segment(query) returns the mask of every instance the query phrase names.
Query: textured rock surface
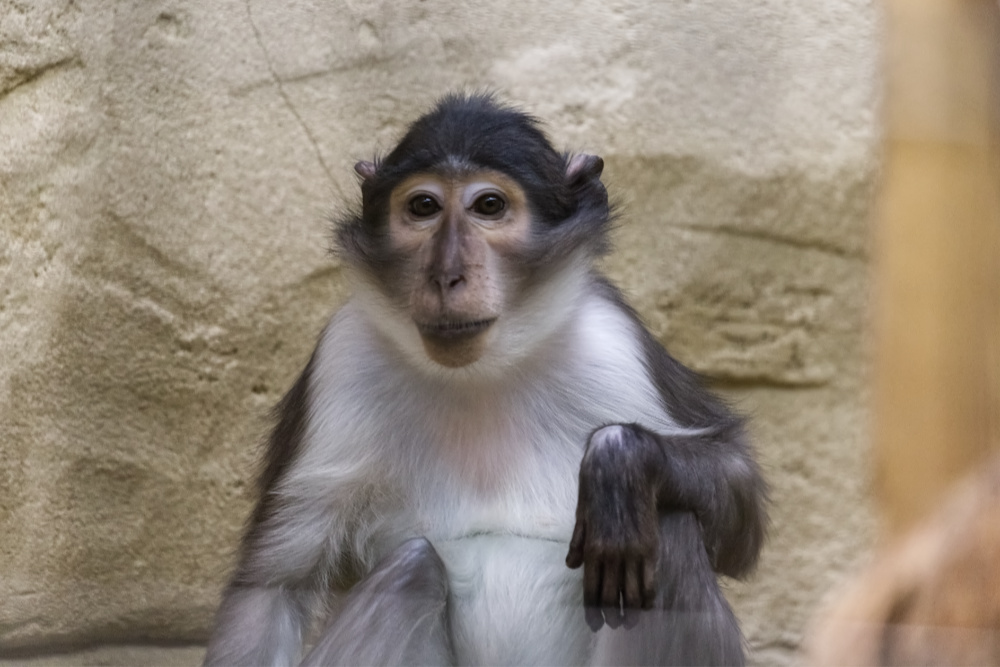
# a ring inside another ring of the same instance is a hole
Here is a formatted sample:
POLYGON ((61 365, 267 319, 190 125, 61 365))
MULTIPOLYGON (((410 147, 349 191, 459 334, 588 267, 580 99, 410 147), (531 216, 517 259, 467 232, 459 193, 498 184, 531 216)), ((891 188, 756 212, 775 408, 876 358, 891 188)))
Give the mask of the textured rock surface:
MULTIPOLYGON (((828 586, 865 553, 872 530, 866 488, 862 325, 866 298, 866 224, 876 167, 877 13, 873 1, 853 0, 652 3, 595 1, 450 3, 444 0, 316 2, 153 0, 0 0, 0 461, 0 655, 23 656, 75 644, 203 641, 250 498, 247 484, 269 410, 302 366, 327 315, 345 297, 337 263, 327 255, 327 212, 355 196, 352 162, 392 145, 403 127, 445 90, 494 87, 546 120, 558 145, 604 154, 607 179, 625 207, 616 253, 607 265, 664 342, 750 412, 775 501, 773 535, 757 577, 729 587, 759 664, 790 661, 806 619, 828 586)), ((136 662, 135 647, 77 655, 104 664, 136 662)), ((197 650, 177 649, 176 660, 197 660, 197 650)), ((157 648, 148 659, 166 663, 170 649, 157 648)))

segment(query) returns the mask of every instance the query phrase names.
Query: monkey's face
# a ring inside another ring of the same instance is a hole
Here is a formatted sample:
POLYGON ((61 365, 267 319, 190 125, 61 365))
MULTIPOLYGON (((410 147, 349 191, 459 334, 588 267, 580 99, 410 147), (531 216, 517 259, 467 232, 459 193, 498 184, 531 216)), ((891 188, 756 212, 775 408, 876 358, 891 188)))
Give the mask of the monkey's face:
POLYGON ((497 171, 480 170, 449 176, 427 173, 413 174, 394 188, 389 199, 389 244, 396 261, 389 280, 390 290, 410 315, 428 356, 437 363, 453 368, 476 362, 490 346, 498 319, 502 318, 517 284, 514 257, 528 244, 531 231, 531 215, 524 191, 515 181, 497 171))

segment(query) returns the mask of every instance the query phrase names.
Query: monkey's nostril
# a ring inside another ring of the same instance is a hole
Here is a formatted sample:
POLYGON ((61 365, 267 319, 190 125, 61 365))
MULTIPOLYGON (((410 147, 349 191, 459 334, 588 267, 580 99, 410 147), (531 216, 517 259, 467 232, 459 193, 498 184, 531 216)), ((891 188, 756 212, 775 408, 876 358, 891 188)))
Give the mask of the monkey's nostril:
POLYGON ((438 287, 443 292, 451 291, 465 283, 466 280, 463 274, 450 274, 442 275, 438 274, 436 275, 432 275, 431 279, 432 283, 438 287))

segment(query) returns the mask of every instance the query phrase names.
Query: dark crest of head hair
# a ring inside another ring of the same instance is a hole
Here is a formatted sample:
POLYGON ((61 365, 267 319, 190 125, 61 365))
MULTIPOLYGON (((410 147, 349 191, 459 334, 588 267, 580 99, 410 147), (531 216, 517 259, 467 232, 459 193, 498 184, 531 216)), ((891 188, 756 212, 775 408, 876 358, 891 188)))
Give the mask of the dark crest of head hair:
POLYGON ((557 152, 533 116, 501 102, 492 93, 449 94, 440 100, 432 110, 413 122, 399 143, 388 155, 376 160, 374 175, 362 181, 362 214, 343 221, 337 241, 342 250, 364 250, 369 260, 377 260, 379 253, 376 248, 387 218, 389 195, 396 186, 411 174, 423 172, 457 174, 483 169, 496 170, 514 179, 524 189, 541 237, 549 237, 549 251, 586 245, 597 255, 607 251, 607 233, 612 216, 606 189, 600 180, 602 162, 596 157, 596 166, 572 178, 566 176, 571 154, 557 152))

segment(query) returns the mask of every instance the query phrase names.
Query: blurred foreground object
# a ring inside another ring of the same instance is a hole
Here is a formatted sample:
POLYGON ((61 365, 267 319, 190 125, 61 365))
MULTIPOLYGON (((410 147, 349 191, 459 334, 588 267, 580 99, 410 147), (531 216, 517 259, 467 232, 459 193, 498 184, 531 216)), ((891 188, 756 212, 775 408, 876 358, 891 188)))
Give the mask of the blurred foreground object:
POLYGON ((998 53, 1000 49, 1000 6, 993 0, 891 0, 887 3, 887 160, 882 204, 876 233, 874 486, 882 511, 884 548, 867 569, 816 623, 806 650, 807 665, 957 664, 1000 665, 1000 459, 995 458, 954 492, 954 481, 982 464, 1000 440, 1000 169, 998 165, 998 53))
POLYGON ((969 478, 930 519, 890 549, 885 550, 823 618, 807 647, 808 665, 1000 665, 1000 457, 994 458, 987 469, 969 478))
POLYGON ((889 534, 899 534, 939 504, 948 487, 985 456, 999 439, 1000 369, 1000 174, 997 163, 997 54, 1000 43, 1000 9, 994 0, 889 0, 887 6, 887 162, 875 243, 875 458, 876 490, 889 534))

